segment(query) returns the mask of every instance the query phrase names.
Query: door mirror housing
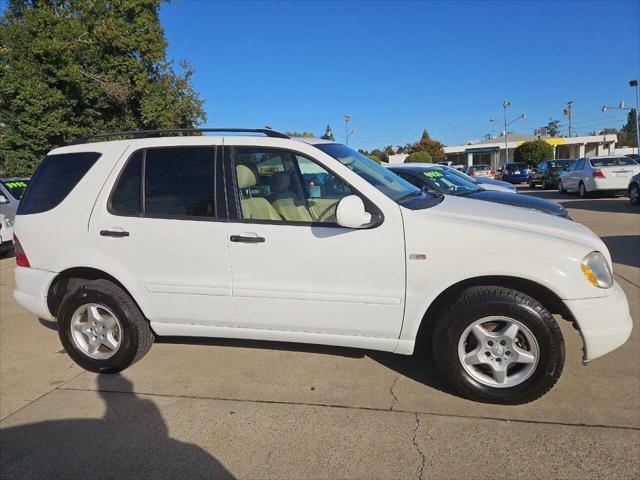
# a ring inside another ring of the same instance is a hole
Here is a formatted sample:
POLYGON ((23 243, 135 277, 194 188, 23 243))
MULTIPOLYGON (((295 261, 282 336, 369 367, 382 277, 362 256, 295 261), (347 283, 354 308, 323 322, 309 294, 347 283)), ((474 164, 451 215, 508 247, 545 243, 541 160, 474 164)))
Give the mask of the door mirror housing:
POLYGON ((0 194, 0 204, 5 204, 9 203, 9 199, 3 194, 0 194))
POLYGON ((336 211, 336 216, 337 222, 340 226, 348 228, 362 228, 370 223, 372 219, 372 215, 365 210, 365 206, 361 198, 356 195, 348 195, 350 196, 343 197, 338 204, 336 211))

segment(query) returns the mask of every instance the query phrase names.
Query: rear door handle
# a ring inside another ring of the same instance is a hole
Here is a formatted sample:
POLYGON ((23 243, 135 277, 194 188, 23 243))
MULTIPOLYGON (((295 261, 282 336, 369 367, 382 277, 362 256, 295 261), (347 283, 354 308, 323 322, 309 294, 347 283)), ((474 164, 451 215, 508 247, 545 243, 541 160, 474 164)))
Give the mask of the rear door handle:
POLYGON ((101 230, 100 233, 101 236, 112 237, 127 237, 129 236, 129 232, 125 231, 107 230, 101 230))
POLYGON ((235 235, 231 235, 230 237, 230 241, 232 242, 247 243, 263 243, 265 242, 265 238, 257 236, 247 236, 235 235))

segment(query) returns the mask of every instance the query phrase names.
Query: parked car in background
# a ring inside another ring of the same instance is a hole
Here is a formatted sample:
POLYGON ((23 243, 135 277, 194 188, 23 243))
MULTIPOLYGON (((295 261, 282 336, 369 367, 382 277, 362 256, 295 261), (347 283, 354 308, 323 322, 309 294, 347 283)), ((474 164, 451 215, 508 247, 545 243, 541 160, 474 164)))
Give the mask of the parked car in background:
POLYGON ((630 179, 640 171, 640 165, 630 158, 623 156, 597 156, 593 157, 586 157, 576 160, 571 169, 562 173, 558 181, 558 192, 563 193, 570 191, 577 191, 583 198, 594 192, 605 193, 613 193, 627 191, 630 179))
POLYGON ((8 221, 6 217, 0 213, 0 258, 2 258, 12 251, 13 247, 13 227, 12 223, 8 221))
POLYGON ((546 394, 559 379, 565 362, 565 344, 558 322, 563 316, 580 330, 585 363, 622 346, 631 334, 632 322, 626 295, 613 277, 611 256, 604 242, 585 226, 537 211, 457 196, 426 193, 346 145, 315 138, 298 141, 273 130, 234 129, 231 136, 202 135, 146 138, 147 132, 135 132, 135 138, 91 143, 85 140, 52 151, 42 160, 20 205, 15 223, 16 256, 14 300, 37 318, 56 320, 59 338, 70 358, 87 370, 104 374, 119 372, 140 359, 150 350, 156 335, 218 337, 313 343, 413 354, 419 332, 432 339, 433 360, 452 390, 465 398, 501 404, 522 404, 546 394))
POLYGON ((640 205, 640 173, 632 177, 629 183, 627 191, 630 199, 631 203, 636 205, 640 205))
POLYGON ((19 203, 30 180, 29 178, 23 177, 12 177, 10 178, 0 178, 0 212, 11 222, 13 222, 19 203))
POLYGON ((494 176, 494 172, 490 165, 482 164, 472 165, 468 166, 464 173, 470 176, 492 177, 494 176))
POLYGON ((489 191, 474 182, 473 178, 469 180, 451 169, 443 166, 422 164, 401 164, 387 167, 399 176, 417 187, 427 191, 434 191, 446 195, 461 196, 481 200, 537 210, 554 215, 570 219, 568 212, 564 207, 557 203, 531 196, 519 195, 509 192, 489 191))
POLYGON ((538 183, 544 189, 557 187, 558 180, 562 172, 570 170, 571 166, 574 161, 569 159, 558 159, 554 160, 546 160, 540 163, 537 168, 530 170, 528 184, 530 188, 534 188, 538 183))
POLYGON ((518 162, 512 162, 505 164, 503 168, 499 170, 499 179, 513 184, 520 183, 527 183, 529 178, 529 168, 526 163, 518 162))
MULTIPOLYGON (((497 191, 501 191, 511 193, 518 193, 516 186, 512 184, 491 178, 479 176, 480 177, 474 177, 470 176, 459 170, 453 167, 446 167, 457 174, 462 176, 466 179, 480 186, 486 190, 497 191)), ((421 164, 427 166, 430 164, 421 164)))

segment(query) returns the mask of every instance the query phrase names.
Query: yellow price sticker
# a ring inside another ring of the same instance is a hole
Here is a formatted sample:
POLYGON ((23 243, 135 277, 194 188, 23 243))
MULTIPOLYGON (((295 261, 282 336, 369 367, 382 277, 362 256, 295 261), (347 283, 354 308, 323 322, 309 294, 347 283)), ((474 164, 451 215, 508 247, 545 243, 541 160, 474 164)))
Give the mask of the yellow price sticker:
POLYGON ((443 174, 437 171, 427 171, 423 172, 423 175, 429 178, 438 178, 443 176, 443 174))

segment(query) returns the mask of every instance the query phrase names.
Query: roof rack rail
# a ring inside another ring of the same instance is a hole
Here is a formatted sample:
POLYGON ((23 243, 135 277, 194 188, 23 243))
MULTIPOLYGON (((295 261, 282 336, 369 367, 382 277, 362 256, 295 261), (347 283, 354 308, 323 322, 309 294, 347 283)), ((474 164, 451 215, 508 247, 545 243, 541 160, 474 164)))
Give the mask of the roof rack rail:
POLYGON ((269 129, 229 128, 180 128, 178 129, 164 129, 152 130, 126 131, 103 134, 97 134, 79 138, 70 143, 72 145, 83 144, 95 140, 124 136, 136 139, 146 138, 152 135, 161 135, 179 133, 196 133, 219 132, 246 133, 262 133, 268 137, 289 139, 290 137, 285 134, 269 129))

